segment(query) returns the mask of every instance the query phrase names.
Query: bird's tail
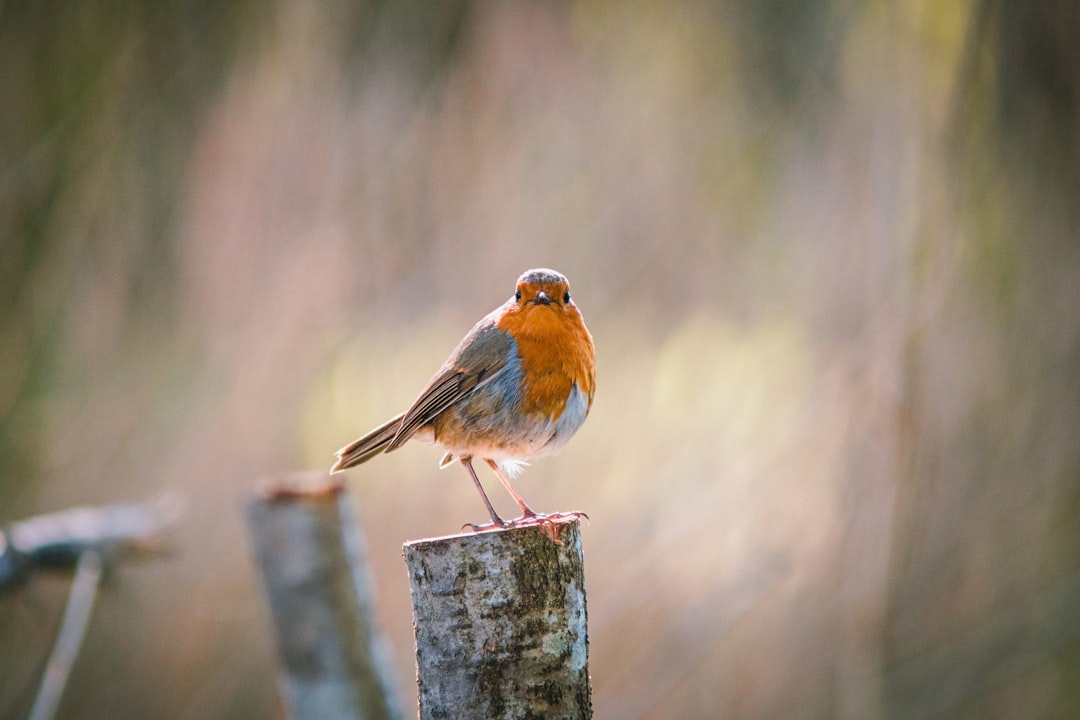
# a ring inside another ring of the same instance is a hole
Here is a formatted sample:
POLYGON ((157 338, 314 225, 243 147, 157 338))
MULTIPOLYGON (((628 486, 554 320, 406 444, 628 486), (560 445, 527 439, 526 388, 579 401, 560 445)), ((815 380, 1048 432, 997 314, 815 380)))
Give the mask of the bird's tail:
POLYGON ((335 473, 362 463, 374 456, 383 452, 397 434, 403 414, 399 414, 368 433, 337 451, 338 459, 330 469, 330 473, 335 473))

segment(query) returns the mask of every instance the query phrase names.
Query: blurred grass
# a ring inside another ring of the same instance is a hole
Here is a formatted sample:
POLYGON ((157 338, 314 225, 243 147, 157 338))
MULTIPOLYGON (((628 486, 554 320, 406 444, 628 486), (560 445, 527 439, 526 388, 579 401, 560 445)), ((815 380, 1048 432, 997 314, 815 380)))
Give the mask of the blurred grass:
MULTIPOLYGON (((709 4, 517 3, 253 5, 180 2, 157 5, 0 5, 0 484, 0 521, 77 504, 139 499, 163 489, 181 490, 190 509, 173 558, 120 571, 108 583, 62 711, 65 717, 280 717, 267 612, 252 573, 241 504, 259 478, 284 470, 329 466, 336 448, 407 405, 466 329, 508 296, 520 271, 545 264, 566 273, 597 342, 599 369, 597 401, 587 424, 560 457, 538 461, 515 484, 538 509, 585 511, 593 679, 597 718, 830 717, 1067 717, 1080 714, 1078 598, 1080 365, 1078 219, 1080 82, 1069 3, 998 0, 768 4, 734 0, 709 4)), ((371 547, 382 622, 392 641, 402 696, 413 697, 412 639, 400 542, 453 531, 484 513, 461 468, 436 469, 438 450, 410 445, 349 474, 371 547)), ((0 718, 25 715, 62 603, 65 582, 48 576, 0 600, 0 718)), ((493 484, 493 501, 508 513, 513 507, 493 484)))

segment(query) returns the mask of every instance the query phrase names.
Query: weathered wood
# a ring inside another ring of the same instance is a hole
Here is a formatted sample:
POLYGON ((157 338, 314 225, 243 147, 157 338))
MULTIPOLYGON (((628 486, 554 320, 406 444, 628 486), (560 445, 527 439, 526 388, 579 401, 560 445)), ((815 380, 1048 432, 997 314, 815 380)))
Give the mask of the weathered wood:
POLYGON ((174 496, 162 496, 144 503, 73 508, 16 522, 7 529, 0 529, 0 590, 17 586, 37 570, 74 567, 91 552, 107 565, 117 558, 131 554, 154 554, 165 550, 168 537, 177 527, 182 511, 182 502, 174 496))
POLYGON ((587 659, 588 650, 582 545, 578 520, 565 519, 551 524, 415 541, 403 546, 411 583, 417 655, 420 720, 441 720, 449 718, 523 719, 530 718, 592 718, 587 659))
POLYGON ((304 487, 303 478, 292 478, 286 484, 270 488, 249 503, 249 522, 277 634, 278 646, 284 667, 282 683, 286 701, 293 719, 336 718, 383 720, 403 717, 392 691, 391 670, 386 647, 376 630, 372 612, 372 594, 361 533, 351 503, 341 484, 321 475, 304 487))

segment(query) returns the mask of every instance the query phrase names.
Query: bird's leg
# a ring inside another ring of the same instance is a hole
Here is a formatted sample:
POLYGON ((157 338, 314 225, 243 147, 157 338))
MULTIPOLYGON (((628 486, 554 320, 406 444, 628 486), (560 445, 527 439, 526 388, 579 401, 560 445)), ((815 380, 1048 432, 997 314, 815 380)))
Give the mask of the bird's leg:
POLYGON ((588 516, 584 513, 579 511, 561 512, 549 514, 538 513, 532 510, 515 490, 496 463, 492 459, 484 458, 487 463, 519 506, 522 512, 521 516, 510 521, 502 527, 519 527, 536 526, 541 528, 555 544, 562 544, 558 538, 558 525, 572 520, 580 520, 583 516, 588 521, 588 516))
POLYGON ((477 531, 490 527, 505 527, 506 523, 502 520, 493 507, 482 486, 472 465, 472 457, 460 457, 460 462, 466 467, 476 487, 479 492, 492 521, 491 526, 478 526, 470 523, 465 526, 477 531))
POLYGON ((496 462, 486 457, 485 461, 497 476, 503 485, 512 496, 522 512, 521 520, 538 516, 538 514, 529 507, 522 498, 515 490, 500 469, 496 462))

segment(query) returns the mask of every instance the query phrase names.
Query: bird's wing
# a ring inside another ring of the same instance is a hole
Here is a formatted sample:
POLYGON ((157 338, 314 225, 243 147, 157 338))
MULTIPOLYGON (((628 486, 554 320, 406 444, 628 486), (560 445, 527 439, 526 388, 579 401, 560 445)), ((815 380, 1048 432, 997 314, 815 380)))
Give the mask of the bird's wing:
POLYGON ((465 337, 403 416, 398 431, 385 450, 389 452, 401 446, 421 427, 430 422, 443 411, 499 375, 505 368, 511 353, 516 353, 516 344, 509 334, 494 325, 494 312, 475 326, 465 337))

